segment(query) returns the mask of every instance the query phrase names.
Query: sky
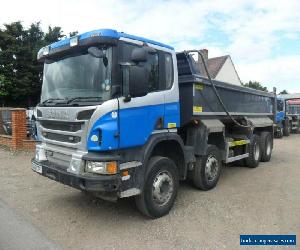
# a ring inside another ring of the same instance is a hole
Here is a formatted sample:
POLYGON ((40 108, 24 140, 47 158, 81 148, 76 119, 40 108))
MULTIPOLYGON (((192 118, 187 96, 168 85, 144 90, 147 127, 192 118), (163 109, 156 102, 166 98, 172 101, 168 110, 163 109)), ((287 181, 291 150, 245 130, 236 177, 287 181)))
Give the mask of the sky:
POLYGON ((62 27, 65 34, 74 31, 84 32, 102 28, 111 28, 131 34, 141 36, 171 45, 178 51, 186 49, 208 49, 210 57, 220 56, 230 54, 240 77, 243 82, 254 81, 259 81, 270 90, 275 86, 279 92, 285 89, 291 93, 296 92, 300 93, 300 0, 255 0, 251 1, 235 0, 215 1, 217 0, 173 1, 161 0, 149 1, 127 0, 64 0, 38 1, 30 0, 22 1, 10 0, 1 2, 0 25, 20 20, 27 27, 33 22, 41 21, 43 30, 47 30, 48 25, 62 27))

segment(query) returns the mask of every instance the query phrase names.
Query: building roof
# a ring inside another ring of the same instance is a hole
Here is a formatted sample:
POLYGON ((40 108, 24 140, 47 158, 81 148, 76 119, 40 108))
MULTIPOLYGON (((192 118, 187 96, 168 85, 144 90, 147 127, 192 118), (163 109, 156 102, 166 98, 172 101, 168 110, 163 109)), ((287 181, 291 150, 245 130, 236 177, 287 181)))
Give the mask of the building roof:
POLYGON ((211 58, 208 59, 207 63, 209 73, 213 79, 214 78, 215 78, 223 66, 226 60, 228 59, 229 55, 224 55, 226 56, 223 56, 211 58))

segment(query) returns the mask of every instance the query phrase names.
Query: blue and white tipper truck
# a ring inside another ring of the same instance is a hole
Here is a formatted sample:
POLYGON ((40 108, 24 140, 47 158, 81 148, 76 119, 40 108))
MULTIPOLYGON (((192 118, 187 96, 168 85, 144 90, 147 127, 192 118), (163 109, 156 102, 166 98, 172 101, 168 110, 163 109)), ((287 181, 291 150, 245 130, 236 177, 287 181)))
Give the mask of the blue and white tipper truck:
POLYGON ((260 161, 269 161, 272 155, 274 115, 276 111, 274 94, 217 81, 211 79, 203 55, 197 50, 176 53, 172 47, 159 42, 108 29, 100 29, 62 40, 42 48, 38 54, 38 60, 44 63, 43 81, 41 99, 37 109, 37 126, 41 136, 41 141, 36 147, 35 157, 32 161, 32 169, 43 176, 107 200, 113 200, 133 196, 138 209, 145 215, 155 219, 168 213, 174 204, 180 180, 190 180, 197 189, 208 190, 214 188, 218 182, 223 164, 237 161, 249 167, 257 167, 260 161), (203 64, 202 70, 194 59, 197 53, 203 64))
POLYGON ((300 131, 300 95, 298 94, 284 94, 286 95, 281 95, 277 96, 277 112, 275 121, 276 125, 275 127, 274 134, 276 138, 281 138, 284 136, 288 136, 292 133, 299 133, 300 131))

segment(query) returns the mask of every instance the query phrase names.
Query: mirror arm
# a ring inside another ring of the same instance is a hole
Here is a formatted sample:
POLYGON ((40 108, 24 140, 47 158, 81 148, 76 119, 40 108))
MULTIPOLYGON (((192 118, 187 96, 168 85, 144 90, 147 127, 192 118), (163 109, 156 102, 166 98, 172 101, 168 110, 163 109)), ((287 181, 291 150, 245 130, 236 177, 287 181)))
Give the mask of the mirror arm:
POLYGON ((112 97, 118 97, 116 96, 120 95, 121 85, 119 84, 115 85, 114 84, 111 88, 111 93, 112 97))

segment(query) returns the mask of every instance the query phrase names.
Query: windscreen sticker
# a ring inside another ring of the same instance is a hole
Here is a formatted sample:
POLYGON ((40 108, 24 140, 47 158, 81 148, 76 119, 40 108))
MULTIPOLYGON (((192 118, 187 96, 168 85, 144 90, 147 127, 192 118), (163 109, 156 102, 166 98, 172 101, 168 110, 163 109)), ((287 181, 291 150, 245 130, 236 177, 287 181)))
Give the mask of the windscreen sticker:
POLYGON ((205 87, 201 84, 196 84, 194 85, 196 90, 203 90, 203 87, 205 87))
POLYGON ((202 107, 200 106, 193 106, 193 112, 202 112, 202 107))

